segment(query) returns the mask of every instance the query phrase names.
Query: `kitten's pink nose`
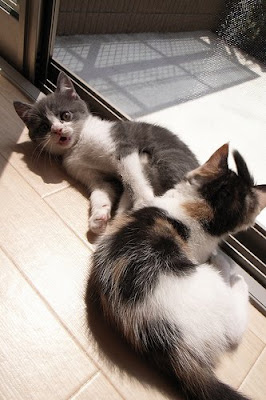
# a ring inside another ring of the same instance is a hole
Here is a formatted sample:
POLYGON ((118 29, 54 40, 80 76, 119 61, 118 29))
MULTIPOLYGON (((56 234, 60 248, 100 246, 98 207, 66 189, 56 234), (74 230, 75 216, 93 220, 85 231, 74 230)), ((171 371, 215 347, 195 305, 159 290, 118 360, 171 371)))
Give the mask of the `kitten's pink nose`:
POLYGON ((52 125, 51 130, 52 133, 56 134, 61 136, 62 132, 62 128, 61 128, 57 126, 52 125))

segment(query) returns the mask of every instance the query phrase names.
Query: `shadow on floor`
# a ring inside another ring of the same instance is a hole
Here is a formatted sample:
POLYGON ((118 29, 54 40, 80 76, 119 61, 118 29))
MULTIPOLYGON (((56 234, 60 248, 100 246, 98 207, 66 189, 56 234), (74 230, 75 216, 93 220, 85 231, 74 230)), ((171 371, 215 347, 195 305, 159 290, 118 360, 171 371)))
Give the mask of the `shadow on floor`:
POLYGON ((49 155, 49 153, 42 151, 37 147, 30 141, 25 141, 25 142, 14 144, 11 148, 12 152, 22 154, 22 159, 27 166, 29 170, 33 172, 36 175, 38 175, 42 178, 43 182, 48 184, 51 183, 55 184, 63 182, 65 180, 69 181, 69 183, 73 185, 74 181, 69 178, 63 170, 60 159, 61 158, 49 155))
POLYGON ((256 78, 258 75, 239 62, 237 55, 233 49, 229 49, 227 45, 213 33, 207 31, 203 32, 177 33, 154 33, 91 35, 57 36, 53 57, 85 81, 116 107, 133 118, 138 117, 200 97, 256 78))

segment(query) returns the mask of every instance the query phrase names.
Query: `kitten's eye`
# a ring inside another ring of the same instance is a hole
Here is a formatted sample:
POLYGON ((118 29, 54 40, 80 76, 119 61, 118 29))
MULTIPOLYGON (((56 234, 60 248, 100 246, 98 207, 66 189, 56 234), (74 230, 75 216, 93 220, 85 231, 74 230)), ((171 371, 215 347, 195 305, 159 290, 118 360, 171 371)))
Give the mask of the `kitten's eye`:
POLYGON ((71 113, 67 111, 68 112, 63 112, 61 115, 61 120, 66 121, 66 122, 71 120, 72 119, 72 115, 71 113))

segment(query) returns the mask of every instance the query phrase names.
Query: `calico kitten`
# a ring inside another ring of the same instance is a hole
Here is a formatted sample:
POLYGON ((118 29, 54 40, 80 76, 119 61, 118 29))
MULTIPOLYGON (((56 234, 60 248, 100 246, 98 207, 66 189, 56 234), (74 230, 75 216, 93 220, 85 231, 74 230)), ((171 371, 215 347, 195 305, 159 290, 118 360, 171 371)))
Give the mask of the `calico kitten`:
MULTIPOLYGON (((266 205, 266 186, 255 186, 242 157, 238 152, 234 152, 237 174, 229 169, 227 163, 228 145, 224 145, 214 153, 205 164, 189 173, 180 183, 160 197, 155 197, 151 200, 143 199, 150 205, 115 218, 100 241, 93 258, 93 264, 87 292, 87 302, 91 296, 90 288, 94 288, 105 316, 117 329, 131 346, 146 358, 156 363, 158 367, 174 379, 186 398, 190 400, 242 400, 246 398, 221 382, 214 376, 213 370, 223 352, 233 349, 239 344, 247 323, 248 288, 242 277, 233 273, 229 266, 212 255, 221 239, 230 233, 245 229, 253 224, 257 215, 266 205)), ((132 181, 132 191, 136 190, 132 181)))
MULTIPOLYGON (((100 119, 90 113, 85 102, 80 99, 67 75, 62 72, 59 74, 56 91, 32 105, 27 104, 16 101, 14 105, 16 112, 28 127, 30 137, 39 147, 53 154, 62 155, 64 167, 68 173, 88 187, 91 193, 91 216, 89 221, 90 229, 96 233, 101 233, 105 230, 107 222, 110 218, 112 208, 116 200, 117 196, 114 183, 122 179, 125 185, 129 178, 138 182, 137 189, 134 195, 136 200, 143 191, 147 191, 146 197, 152 196, 152 192, 148 189, 148 182, 150 182, 156 195, 160 195, 180 181, 184 174, 198 166, 196 158, 184 143, 175 135, 164 128, 140 122, 122 121, 113 122, 100 119)), ((130 207, 130 198, 125 191, 120 202, 120 212, 130 207)))

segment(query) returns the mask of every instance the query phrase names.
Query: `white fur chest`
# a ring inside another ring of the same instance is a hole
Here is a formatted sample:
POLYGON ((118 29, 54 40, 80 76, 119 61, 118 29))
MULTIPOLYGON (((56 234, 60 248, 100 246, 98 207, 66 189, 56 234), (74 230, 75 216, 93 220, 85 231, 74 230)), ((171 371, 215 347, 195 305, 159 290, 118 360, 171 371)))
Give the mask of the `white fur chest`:
POLYGON ((64 166, 69 174, 83 181, 84 181, 83 177, 87 175, 92 170, 97 171, 100 173, 106 173, 114 175, 117 175, 117 167, 115 155, 115 143, 112 139, 111 134, 111 129, 114 122, 104 121, 96 117, 90 116, 85 122, 81 131, 79 140, 76 145, 65 154, 63 162, 64 166))

